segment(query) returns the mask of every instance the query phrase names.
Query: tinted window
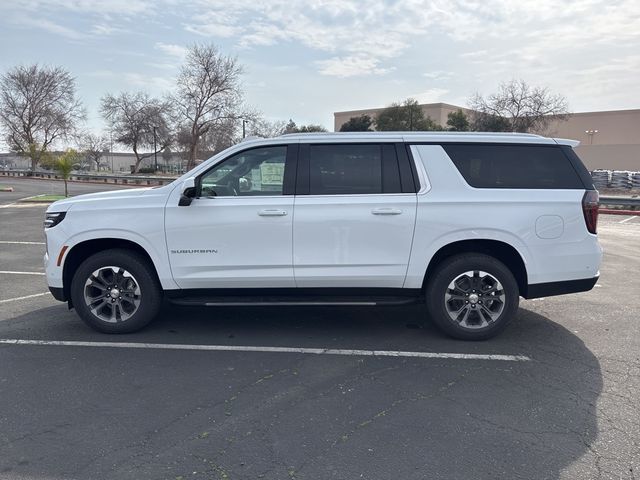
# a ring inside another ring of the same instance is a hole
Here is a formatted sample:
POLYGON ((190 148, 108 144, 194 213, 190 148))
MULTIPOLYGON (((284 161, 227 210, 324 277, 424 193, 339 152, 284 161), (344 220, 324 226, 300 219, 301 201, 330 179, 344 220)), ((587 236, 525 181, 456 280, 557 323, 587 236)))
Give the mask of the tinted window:
POLYGON ((313 195, 366 194, 378 194, 383 192, 382 177, 382 151, 380 145, 321 145, 309 145, 309 160, 310 178, 309 193, 313 195))
POLYGON ((252 196, 281 195, 283 191, 285 164, 287 147, 283 146, 250 149, 231 156, 215 166, 201 177, 201 196, 252 196))
POLYGON ((582 189, 584 186, 570 161, 560 148, 555 146, 509 145, 476 144, 456 145, 443 145, 443 147, 469 185, 478 188, 550 189, 582 189))

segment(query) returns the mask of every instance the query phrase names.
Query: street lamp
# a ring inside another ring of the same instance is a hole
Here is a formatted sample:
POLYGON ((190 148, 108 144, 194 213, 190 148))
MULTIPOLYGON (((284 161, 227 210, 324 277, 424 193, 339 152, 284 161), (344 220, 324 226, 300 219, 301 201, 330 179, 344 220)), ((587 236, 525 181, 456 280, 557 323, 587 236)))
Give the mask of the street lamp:
POLYGON ((594 135, 598 133, 598 131, 596 128, 595 130, 591 129, 589 130, 585 130, 585 132, 589 137, 590 142, 589 143, 591 146, 593 143, 593 139, 594 135))
POLYGON ((242 132, 243 130, 242 138, 244 139, 246 136, 246 125, 248 122, 248 120, 244 119, 242 119, 242 132))
POLYGON ((110 131, 110 137, 109 135, 110 140, 110 144, 109 148, 110 154, 112 175, 114 172, 114 166, 113 147, 113 140, 112 135, 113 133, 111 129, 110 131))
POLYGON ((155 170, 154 170, 157 174, 158 169, 157 156, 157 148, 156 146, 157 142, 156 131, 157 127, 156 126, 152 126, 153 131, 154 147, 154 156, 155 170))

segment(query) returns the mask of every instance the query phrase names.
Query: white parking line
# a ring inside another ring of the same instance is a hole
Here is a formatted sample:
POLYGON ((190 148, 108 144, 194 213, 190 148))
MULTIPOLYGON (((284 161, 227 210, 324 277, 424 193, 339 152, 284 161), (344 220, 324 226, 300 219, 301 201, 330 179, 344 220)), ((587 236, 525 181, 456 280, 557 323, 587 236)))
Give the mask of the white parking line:
POLYGON ((630 217, 625 219, 618 222, 619 224, 623 224, 635 218, 635 216, 630 216, 630 217))
POLYGON ((13 345, 52 346, 98 347, 143 349, 186 350, 217 351, 257 352, 274 353, 291 353, 325 355, 363 356, 386 357, 405 357, 473 360, 523 361, 530 361, 530 357, 519 355, 481 354, 447 353, 375 350, 362 350, 340 349, 285 347, 253 346, 213 345, 173 344, 119 342, 62 341, 48 340, 0 339, 0 344, 13 345))
POLYGON ((28 299, 43 296, 51 294, 49 292, 45 292, 43 293, 34 294, 20 297, 17 297, 4 300, 0 300, 0 304, 16 301, 28 299))
POLYGON ((0 271, 0 274, 7 274, 26 275, 45 275, 45 273, 43 272, 31 272, 13 271, 0 271))
POLYGON ((6 244, 25 245, 45 245, 45 242, 40 242, 20 241, 1 241, 0 239, 0 244, 6 244))
POLYGON ((0 209, 7 208, 25 208, 42 207, 46 207, 50 204, 34 202, 32 203, 12 203, 8 204, 0 205, 0 209))

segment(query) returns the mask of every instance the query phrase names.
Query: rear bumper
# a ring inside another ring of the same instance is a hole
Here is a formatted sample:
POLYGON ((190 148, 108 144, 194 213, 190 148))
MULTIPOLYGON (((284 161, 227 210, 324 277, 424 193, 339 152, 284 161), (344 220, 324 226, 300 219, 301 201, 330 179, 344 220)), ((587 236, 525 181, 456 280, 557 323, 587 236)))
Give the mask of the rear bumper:
POLYGON ((527 286, 527 290, 523 296, 525 299, 529 299, 553 296, 558 295, 582 292, 591 290, 597 282, 600 276, 596 276, 592 278, 573 280, 552 282, 544 283, 530 284, 527 286))

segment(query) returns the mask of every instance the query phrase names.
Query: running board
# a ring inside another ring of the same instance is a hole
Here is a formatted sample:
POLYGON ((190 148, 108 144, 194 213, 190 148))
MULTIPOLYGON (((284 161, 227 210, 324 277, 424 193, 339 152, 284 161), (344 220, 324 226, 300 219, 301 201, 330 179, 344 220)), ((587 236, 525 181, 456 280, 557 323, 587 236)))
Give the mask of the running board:
POLYGON ((184 306, 230 307, 251 306, 367 306, 390 305, 404 305, 414 303, 418 300, 416 297, 401 297, 351 298, 337 298, 333 297, 327 298, 317 297, 313 298, 305 297, 266 297, 262 296, 258 297, 247 297, 240 296, 236 297, 194 297, 172 298, 168 300, 173 304, 184 306))

